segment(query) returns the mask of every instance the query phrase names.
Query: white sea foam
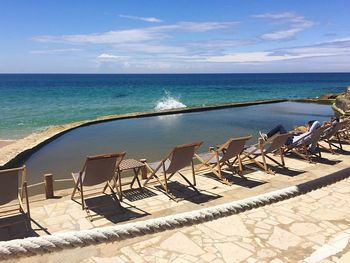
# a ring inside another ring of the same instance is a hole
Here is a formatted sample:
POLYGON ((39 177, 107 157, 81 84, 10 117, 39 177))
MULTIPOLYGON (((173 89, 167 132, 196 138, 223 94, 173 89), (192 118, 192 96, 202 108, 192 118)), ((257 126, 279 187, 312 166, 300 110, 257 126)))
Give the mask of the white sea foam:
POLYGON ((173 109, 178 108, 183 108, 188 107, 184 104, 177 98, 172 97, 170 93, 169 92, 165 92, 165 96, 163 97, 158 101, 157 101, 156 105, 154 109, 157 111, 173 109))

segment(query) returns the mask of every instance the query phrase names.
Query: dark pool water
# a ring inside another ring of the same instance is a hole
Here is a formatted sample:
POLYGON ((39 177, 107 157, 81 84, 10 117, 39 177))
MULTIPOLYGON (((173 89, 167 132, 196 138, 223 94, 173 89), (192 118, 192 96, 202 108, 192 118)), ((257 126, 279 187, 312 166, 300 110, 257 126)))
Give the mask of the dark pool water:
MULTIPOLYGON (((205 151, 210 146, 225 142, 228 138, 250 134, 254 136, 250 143, 256 143, 258 130, 266 131, 275 125, 282 123, 288 130, 294 126, 303 124, 312 119, 323 121, 329 119, 333 114, 330 106, 324 105, 288 102, 252 106, 237 108, 231 108, 201 112, 123 120, 112 121, 80 128, 72 131, 60 137, 42 148, 31 156, 25 163, 28 169, 28 179, 30 184, 41 181, 44 173, 53 173, 55 178, 70 178, 70 172, 80 170, 87 155, 124 151, 127 151, 127 158, 145 158, 150 161, 155 161, 163 157, 175 145, 201 140, 205 142, 199 151, 205 151)), ((72 186, 69 184, 64 186, 72 186)))

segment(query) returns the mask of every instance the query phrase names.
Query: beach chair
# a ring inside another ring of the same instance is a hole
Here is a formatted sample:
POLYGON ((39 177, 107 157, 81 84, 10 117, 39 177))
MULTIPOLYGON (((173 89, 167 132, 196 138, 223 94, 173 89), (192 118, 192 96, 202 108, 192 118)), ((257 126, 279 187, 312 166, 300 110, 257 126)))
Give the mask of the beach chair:
POLYGON ((342 144, 340 133, 340 131, 344 128, 347 123, 341 122, 337 122, 336 124, 329 127, 326 127, 323 133, 321 134, 320 141, 322 141, 328 144, 328 148, 320 144, 320 147, 333 154, 335 153, 335 151, 332 147, 332 146, 336 148, 341 150, 343 149, 342 144), (339 146, 335 144, 336 143, 340 144, 339 145, 339 146))
POLYGON ((210 147, 208 153, 195 154, 195 156, 201 163, 196 169, 197 172, 203 167, 207 168, 224 183, 230 185, 232 184, 222 175, 222 170, 225 165, 233 174, 235 173, 242 177, 243 177, 243 166, 241 160, 241 154, 244 148, 247 141, 253 137, 251 136, 247 136, 245 137, 235 138, 231 138, 226 142, 222 145, 214 149, 214 147, 210 147), (233 166, 238 163, 238 170, 233 166))
POLYGON ((256 164, 262 170, 267 173, 274 174, 272 170, 268 168, 267 162, 266 158, 270 160, 279 166, 285 167, 285 164, 283 150, 285 146, 286 140, 293 134, 288 133, 284 134, 279 134, 271 138, 267 141, 265 141, 261 138, 259 138, 258 143, 247 148, 243 152, 243 156, 242 160, 249 159, 249 161, 256 164), (281 161, 278 161, 272 156, 278 154, 281 161), (256 159, 261 156, 262 162, 256 159))
POLYGON ((347 119, 342 120, 342 126, 340 130, 338 131, 338 135, 341 141, 347 143, 345 144, 350 144, 350 119, 347 118, 347 119))
POLYGON ((104 184, 104 187, 102 193, 105 193, 106 189, 109 187, 113 194, 116 196, 110 181, 113 181, 114 185, 117 185, 115 177, 115 172, 118 172, 118 168, 120 163, 124 157, 126 153, 121 151, 121 153, 107 154, 92 156, 87 157, 83 168, 80 172, 76 173, 71 173, 74 181, 74 188, 71 197, 72 200, 75 201, 74 197, 77 191, 80 193, 82 209, 88 210, 92 208, 87 206, 85 200, 86 195, 84 193, 85 186, 86 187, 96 186, 100 184, 104 184))
POLYGON ((318 128, 313 132, 307 134, 296 141, 288 145, 284 148, 284 154, 286 155, 292 153, 293 153, 304 160, 309 161, 307 162, 312 162, 311 157, 314 156, 318 157, 322 157, 320 149, 320 144, 319 144, 321 137, 322 134, 326 128, 324 125, 318 128))
POLYGON ((195 192, 200 193, 196 188, 196 181, 194 168, 193 159, 195 152, 200 146, 203 142, 194 142, 194 143, 175 146, 171 152, 163 159, 160 161, 152 163, 146 163, 146 166, 150 174, 144 182, 144 187, 149 183, 151 179, 155 179, 159 183, 161 187, 170 198, 175 199, 169 192, 168 186, 168 182, 176 173, 180 175, 195 192), (189 165, 191 165, 192 174, 192 178, 193 182, 190 182, 183 173, 179 171, 189 165))
POLYGON ((24 222, 26 227, 27 231, 31 231, 31 223, 29 202, 27 186, 26 177, 26 170, 25 166, 22 167, 4 170, 0 170, 0 212, 1 218, 16 217, 16 220, 12 220, 5 224, 1 224, 1 227, 5 227, 13 225, 24 222))

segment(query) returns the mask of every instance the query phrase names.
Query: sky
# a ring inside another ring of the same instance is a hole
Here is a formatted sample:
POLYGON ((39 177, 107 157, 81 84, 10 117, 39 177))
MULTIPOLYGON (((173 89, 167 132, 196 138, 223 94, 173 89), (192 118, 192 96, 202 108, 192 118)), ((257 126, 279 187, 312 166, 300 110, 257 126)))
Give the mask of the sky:
POLYGON ((298 72, 350 72, 350 0, 307 0, 248 0, 244 1, 228 0, 99 0, 62 0, 58 1, 36 0, 0 0, 0 73, 243 73, 298 72))

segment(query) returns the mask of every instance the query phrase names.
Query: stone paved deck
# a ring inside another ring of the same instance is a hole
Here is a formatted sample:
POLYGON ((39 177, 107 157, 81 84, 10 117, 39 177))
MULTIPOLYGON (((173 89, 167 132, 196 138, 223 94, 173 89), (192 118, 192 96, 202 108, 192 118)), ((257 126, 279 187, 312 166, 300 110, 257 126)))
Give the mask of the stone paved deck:
MULTIPOLYGON (((71 262, 169 262, 193 262, 197 261, 208 262, 295 262, 310 256, 317 257, 332 252, 325 262, 335 261, 344 255, 344 247, 347 251, 350 234, 350 181, 349 179, 308 194, 269 206, 199 225, 145 237, 137 238, 111 244, 66 251, 45 256, 35 262, 57 262, 59 258, 74 255, 71 262)), ((182 212, 232 201, 297 184, 349 167, 350 161, 350 146, 346 145, 344 154, 340 155, 323 154, 324 159, 317 160, 321 163, 312 164, 302 161, 289 158, 285 162, 289 170, 280 169, 276 175, 267 175, 261 171, 245 172, 249 180, 235 179, 235 185, 228 186, 206 176, 198 176, 197 186, 202 193, 199 197, 179 183, 174 183, 172 189, 176 195, 185 198, 179 202, 172 201, 167 196, 153 188, 147 189, 145 194, 136 193, 121 203, 111 202, 114 214, 103 217, 104 211, 96 211, 97 218, 91 222, 77 203, 71 201, 66 191, 58 192, 61 198, 48 200, 32 198, 32 217, 35 221, 32 235, 42 235, 119 224, 182 212), (136 195, 139 199, 133 200, 136 195)), ((0 234, 3 239, 19 237, 14 229, 2 229, 0 234)))
POLYGON ((68 256, 71 262, 98 263, 113 262, 202 262, 246 262, 250 263, 261 262, 271 262, 275 263, 286 262, 350 262, 350 178, 337 183, 301 196, 267 206, 255 209, 236 215, 223 218, 202 224, 112 243, 98 245, 55 253, 36 257, 11 261, 22 262, 59 262, 68 256))

